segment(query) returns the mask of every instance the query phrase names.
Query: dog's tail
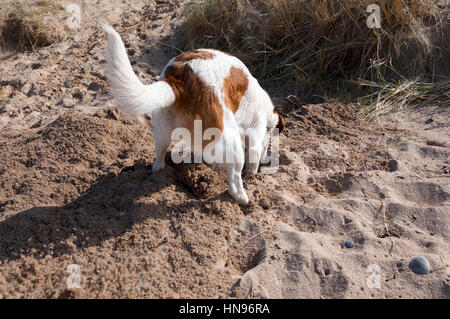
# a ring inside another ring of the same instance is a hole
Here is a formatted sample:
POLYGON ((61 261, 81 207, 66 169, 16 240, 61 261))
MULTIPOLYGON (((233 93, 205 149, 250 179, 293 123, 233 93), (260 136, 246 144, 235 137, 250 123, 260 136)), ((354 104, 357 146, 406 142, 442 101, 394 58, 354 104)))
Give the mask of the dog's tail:
POLYGON ((175 95, 170 85, 164 81, 159 81, 149 85, 144 85, 138 78, 134 72, 129 61, 124 45, 119 34, 110 26, 106 24, 101 24, 107 35, 106 61, 107 63, 107 78, 118 107, 122 110, 132 115, 136 116, 150 112, 154 109, 163 107, 167 107, 173 104, 175 100, 175 95))

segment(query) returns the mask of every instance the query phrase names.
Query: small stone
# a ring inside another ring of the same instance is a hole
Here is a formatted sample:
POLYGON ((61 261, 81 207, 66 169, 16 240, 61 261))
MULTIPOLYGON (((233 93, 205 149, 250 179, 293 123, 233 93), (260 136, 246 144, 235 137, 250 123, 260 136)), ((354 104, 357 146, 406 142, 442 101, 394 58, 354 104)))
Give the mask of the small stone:
POLYGON ((344 244, 346 248, 353 248, 354 247, 354 243, 351 241, 346 241, 348 242, 344 242, 346 243, 344 244))
POLYGON ((421 275, 428 274, 430 271, 430 265, 427 259, 421 256, 420 256, 413 258, 409 265, 409 268, 416 274, 421 275))
POLYGON ((14 87, 10 85, 5 85, 7 86, 0 87, 0 98, 4 97, 11 96, 14 91, 14 87))
POLYGON ((23 85, 20 89, 20 91, 29 97, 30 96, 31 96, 34 90, 34 84, 30 83, 27 83, 23 85))
POLYGON ((71 83, 74 78, 73 76, 69 75, 67 75, 64 80, 64 87, 68 88, 71 87, 71 83))
POLYGON ((62 106, 66 108, 70 108, 73 107, 74 104, 72 99, 65 98, 61 100, 56 104, 62 106))
POLYGON ((270 203, 266 200, 268 199, 262 198, 261 198, 259 202, 260 206, 265 210, 268 210, 270 207, 270 203))

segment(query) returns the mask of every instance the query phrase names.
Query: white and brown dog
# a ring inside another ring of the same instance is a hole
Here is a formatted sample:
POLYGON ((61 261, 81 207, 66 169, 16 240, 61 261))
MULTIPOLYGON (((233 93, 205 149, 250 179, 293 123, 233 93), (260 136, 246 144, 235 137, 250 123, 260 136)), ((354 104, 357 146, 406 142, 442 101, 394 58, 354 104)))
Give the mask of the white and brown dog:
POLYGON ((210 128, 219 129, 220 135, 207 143, 202 142, 202 148, 211 143, 217 149, 222 148, 233 154, 233 160, 216 164, 225 168, 228 174, 230 195, 243 205, 247 205, 249 200, 244 188, 241 175, 245 160, 245 152, 248 152, 248 165, 250 174, 257 173, 260 160, 266 158, 270 135, 274 128, 278 126, 280 133, 284 126, 283 118, 274 110, 273 103, 265 90, 261 88, 258 82, 250 73, 246 66, 237 58, 221 51, 210 49, 200 49, 186 52, 170 60, 155 83, 145 86, 135 74, 128 59, 124 45, 118 33, 110 26, 103 24, 102 26, 108 37, 106 53, 107 69, 107 77, 119 109, 136 116, 151 112, 152 118, 152 129, 154 134, 156 158, 152 167, 153 173, 165 168, 165 155, 171 141, 171 134, 174 129, 182 127, 192 131, 194 127, 194 120, 201 120, 202 130, 210 128))

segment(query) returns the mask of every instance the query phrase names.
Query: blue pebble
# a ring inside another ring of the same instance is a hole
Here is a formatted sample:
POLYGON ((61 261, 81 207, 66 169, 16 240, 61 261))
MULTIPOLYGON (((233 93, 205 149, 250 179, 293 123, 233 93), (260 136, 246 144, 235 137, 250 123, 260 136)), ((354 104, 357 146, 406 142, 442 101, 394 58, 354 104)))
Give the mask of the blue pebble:
POLYGON ((409 265, 409 268, 416 274, 422 275, 427 274, 430 272, 430 265, 427 259, 421 256, 420 256, 413 258, 409 265))
POLYGON ((354 247, 354 243, 351 241, 346 241, 348 242, 344 242, 346 243, 344 244, 346 248, 350 248, 354 247))

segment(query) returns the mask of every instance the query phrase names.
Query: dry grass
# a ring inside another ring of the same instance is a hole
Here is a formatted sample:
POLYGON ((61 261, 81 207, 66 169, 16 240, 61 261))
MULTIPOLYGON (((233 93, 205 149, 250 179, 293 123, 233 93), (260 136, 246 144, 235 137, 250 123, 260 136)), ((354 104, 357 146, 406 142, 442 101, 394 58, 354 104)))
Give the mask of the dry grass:
POLYGON ((28 1, 24 0, 13 0, 8 2, 8 6, 0 8, 0 47, 9 50, 34 50, 40 47, 44 47, 61 40, 67 35, 67 31, 64 27, 64 20, 67 16, 61 3, 55 0, 28 1))
POLYGON ((411 107, 429 106, 450 107, 450 79, 435 83, 426 83, 417 79, 413 80, 405 79, 395 84, 393 83, 387 83, 383 84, 371 82, 365 82, 363 85, 371 86, 377 88, 376 92, 360 99, 365 102, 366 107, 362 109, 361 113, 365 115, 366 119, 373 120, 384 114, 394 111, 401 110, 411 107))
POLYGON ((446 67, 448 72, 449 49, 445 37, 448 37, 449 1, 421 0, 386 0, 382 1, 362 0, 204 0, 189 4, 186 9, 187 25, 185 33, 185 48, 211 47, 229 51, 245 61, 259 78, 276 80, 285 82, 293 79, 304 89, 319 89, 325 94, 325 88, 330 87, 330 83, 336 87, 338 81, 347 85, 357 79, 386 83, 399 74, 407 76, 425 74, 432 78, 446 67), (377 3, 381 7, 382 24, 380 29, 368 28, 366 23, 368 15, 365 8, 372 3, 377 3))

